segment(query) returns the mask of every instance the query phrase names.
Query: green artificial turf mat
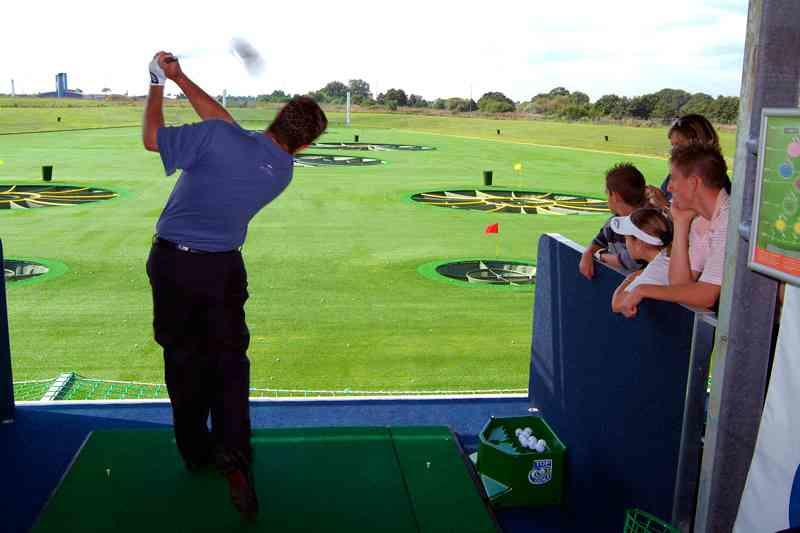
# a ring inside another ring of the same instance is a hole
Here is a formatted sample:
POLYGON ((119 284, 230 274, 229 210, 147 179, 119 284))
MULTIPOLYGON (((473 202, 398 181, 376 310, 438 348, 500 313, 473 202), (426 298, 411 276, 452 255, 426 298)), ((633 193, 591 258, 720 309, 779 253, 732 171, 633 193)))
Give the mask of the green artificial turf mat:
POLYGON ((317 428, 256 430, 253 435, 255 480, 262 510, 254 524, 243 523, 230 503, 224 479, 211 468, 194 474, 185 470, 178 455, 171 430, 121 431, 100 431, 92 433, 32 530, 38 533, 59 531, 113 531, 117 533, 149 531, 265 531, 300 532, 315 531, 346 532, 371 531, 402 532, 458 531, 463 533, 496 531, 494 523, 471 478, 452 434, 445 428, 317 428))
POLYGON ((449 428, 400 427, 390 429, 417 520, 421 531, 440 531, 467 532, 494 531, 494 525, 483 500, 465 466, 465 461, 449 428), (444 509, 451 509, 455 503, 458 507, 458 513, 444 513, 444 509))

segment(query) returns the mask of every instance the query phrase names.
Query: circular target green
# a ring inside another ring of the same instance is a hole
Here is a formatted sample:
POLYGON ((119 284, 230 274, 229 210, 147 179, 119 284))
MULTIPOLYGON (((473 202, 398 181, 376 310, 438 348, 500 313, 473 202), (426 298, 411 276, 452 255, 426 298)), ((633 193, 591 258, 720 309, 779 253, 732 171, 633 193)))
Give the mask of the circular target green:
POLYGON ((65 264, 54 260, 36 259, 26 258, 28 259, 8 258, 3 260, 4 279, 7 287, 16 287, 50 279, 57 277, 65 273, 68 269, 65 264))
POLYGON ((446 261, 436 261, 420 265, 417 270, 422 275, 427 278, 463 287, 489 287, 523 289, 529 289, 535 284, 536 268, 534 264, 528 261, 495 259, 477 259, 472 258, 446 261))
POLYGON ((420 203, 446 208, 475 210, 496 213, 563 215, 610 214, 606 200, 569 194, 519 190, 494 190, 461 189, 457 190, 443 190, 412 194, 411 199, 420 203))
POLYGON ((429 151, 436 150, 436 148, 427 146, 384 143, 339 142, 322 142, 311 145, 315 149, 332 149, 370 151, 429 151))
POLYGON ((60 185, 32 185, 0 184, 0 209, 37 208, 45 207, 77 205, 111 199, 118 197, 118 193, 109 190, 91 187, 60 185))
POLYGON ((294 166, 305 167, 332 166, 367 166, 383 164, 384 162, 380 159, 355 156, 339 156, 328 154, 310 154, 303 153, 295 156, 294 161, 294 166))

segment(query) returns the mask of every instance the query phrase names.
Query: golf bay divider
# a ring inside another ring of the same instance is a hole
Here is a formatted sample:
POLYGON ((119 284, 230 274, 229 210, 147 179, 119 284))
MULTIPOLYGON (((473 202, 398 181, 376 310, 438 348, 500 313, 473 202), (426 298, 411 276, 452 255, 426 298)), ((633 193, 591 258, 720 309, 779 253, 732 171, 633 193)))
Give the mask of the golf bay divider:
MULTIPOLYGON (((4 277, 0 285, 0 423, 13 420, 14 412, 13 384, 10 354, 10 346, 8 325, 5 282, 4 277)), ((3 255, 2 240, 0 240, 0 265, 3 265, 3 255)))
POLYGON ((708 313, 696 312, 684 306, 650 300, 640 303, 636 318, 627 319, 610 311, 611 294, 624 278, 621 273, 595 262, 595 277, 589 281, 579 273, 578 265, 583 247, 558 235, 542 235, 539 241, 529 390, 531 406, 537 409, 568 448, 563 525, 565 531, 617 531, 626 508, 638 507, 670 522, 685 524, 693 513, 699 471, 704 399, 714 327, 708 313))

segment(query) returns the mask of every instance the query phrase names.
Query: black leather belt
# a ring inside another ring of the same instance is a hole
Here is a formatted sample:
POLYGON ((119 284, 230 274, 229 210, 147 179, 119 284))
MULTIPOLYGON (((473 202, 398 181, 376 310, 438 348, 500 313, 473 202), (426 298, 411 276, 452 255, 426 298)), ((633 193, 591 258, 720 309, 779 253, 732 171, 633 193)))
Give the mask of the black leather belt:
POLYGON ((238 249, 215 252, 196 249, 188 247, 184 245, 167 240, 156 235, 153 239, 153 244, 155 245, 173 249, 184 252, 201 255, 212 254, 220 254, 231 253, 241 251, 238 249))

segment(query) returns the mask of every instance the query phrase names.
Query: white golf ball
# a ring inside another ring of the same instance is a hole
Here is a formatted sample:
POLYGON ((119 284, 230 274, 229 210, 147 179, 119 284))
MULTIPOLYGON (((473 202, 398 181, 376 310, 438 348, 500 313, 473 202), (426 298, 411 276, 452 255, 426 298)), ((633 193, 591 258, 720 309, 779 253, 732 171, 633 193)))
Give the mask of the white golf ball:
POLYGON ((518 438, 522 432, 522 430, 518 428, 515 430, 515 434, 518 438))
POLYGON ((532 429, 530 427, 526 427, 525 429, 524 427, 524 432, 529 435, 533 434, 532 433, 532 429))

